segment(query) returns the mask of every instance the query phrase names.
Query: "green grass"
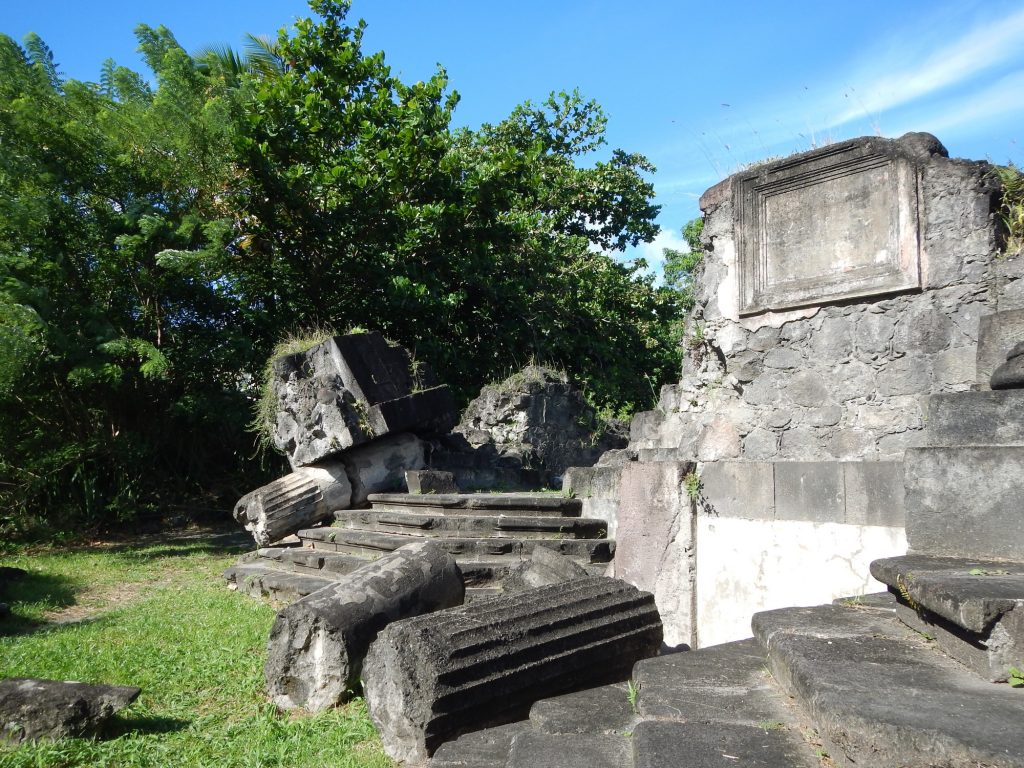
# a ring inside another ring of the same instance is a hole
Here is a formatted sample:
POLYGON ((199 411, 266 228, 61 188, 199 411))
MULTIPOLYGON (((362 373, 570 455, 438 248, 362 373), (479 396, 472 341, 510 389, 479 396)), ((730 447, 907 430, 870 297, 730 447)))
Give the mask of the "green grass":
POLYGON ((7 598, 15 614, 0 638, 0 677, 25 676, 140 686, 142 696, 111 723, 107 741, 76 739, 11 748, 0 746, 0 766, 235 766, 300 768, 305 766, 392 767, 383 752, 362 701, 315 716, 279 714, 264 698, 262 673, 266 641, 274 616, 273 608, 227 589, 219 573, 236 559, 237 554, 195 541, 111 550, 43 551, 4 557, 3 564, 26 568, 31 575, 10 588, 7 598))

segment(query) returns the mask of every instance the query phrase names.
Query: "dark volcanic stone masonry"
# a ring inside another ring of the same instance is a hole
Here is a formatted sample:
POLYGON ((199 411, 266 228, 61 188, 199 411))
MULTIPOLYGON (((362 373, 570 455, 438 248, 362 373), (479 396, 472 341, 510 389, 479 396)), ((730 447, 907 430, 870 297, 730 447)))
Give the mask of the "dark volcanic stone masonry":
POLYGON ((364 689, 370 714, 380 730, 386 751, 395 759, 414 763, 424 761, 444 740, 499 718, 523 714, 533 701, 565 690, 628 675, 636 660, 655 654, 662 642, 662 625, 652 596, 614 578, 588 577, 391 624, 372 645, 363 668, 364 689))

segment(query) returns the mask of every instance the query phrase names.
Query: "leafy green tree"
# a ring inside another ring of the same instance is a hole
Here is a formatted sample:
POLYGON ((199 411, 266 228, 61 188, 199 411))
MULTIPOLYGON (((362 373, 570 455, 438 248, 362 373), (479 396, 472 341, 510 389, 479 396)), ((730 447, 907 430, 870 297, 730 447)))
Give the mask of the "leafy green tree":
POLYGON ((231 220, 217 217, 218 197, 233 169, 223 160, 230 155, 234 95, 199 70, 165 29, 139 29, 140 46, 158 80, 154 90, 136 73, 106 62, 99 84, 62 80, 43 41, 30 35, 23 48, 6 36, 0 38, 0 314, 5 318, 0 363, 0 502, 11 516, 3 527, 25 527, 32 516, 63 527, 89 526, 167 504, 201 503, 205 496, 234 495, 245 466, 241 430, 246 404, 236 381, 249 345, 232 333, 233 296, 193 272, 171 269, 161 256, 174 249, 191 251, 221 247, 231 220))
POLYGON ((689 310, 694 306, 695 298, 693 287, 694 273, 703 261, 704 249, 700 239, 703 229, 703 218, 697 218, 687 222, 682 231, 683 238, 687 245, 687 250, 663 248, 664 262, 664 285, 678 294, 678 300, 683 310, 689 310))
POLYGON ((226 278, 254 312, 254 325, 273 317, 278 334, 285 326, 375 326, 429 361, 466 397, 481 385, 532 358, 554 362, 591 383, 597 402, 626 408, 650 400, 650 387, 639 372, 660 378, 675 365, 673 344, 650 332, 676 311, 674 301, 641 277, 639 265, 623 266, 602 252, 651 239, 657 232, 651 186, 642 176, 653 169, 644 157, 614 149, 608 162, 582 163, 604 144, 605 118, 598 106, 575 93, 553 96, 541 105, 523 104, 502 122, 475 130, 449 130, 457 100, 442 69, 427 81, 406 86, 391 74, 382 54, 362 51, 363 23, 347 25, 348 4, 321 0, 311 4, 322 19, 300 21, 293 36, 281 34, 275 48, 285 65, 283 72, 257 81, 245 109, 248 125, 238 138, 240 175, 231 205, 242 232, 234 257, 223 265, 226 278))
POLYGON ((216 48, 189 56, 165 28, 138 27, 138 40, 155 82, 107 60, 96 84, 63 79, 42 40, 0 38, 0 436, 0 529, 8 533, 44 518, 58 528, 92 526, 179 504, 208 504, 222 509, 262 478, 245 427, 261 366, 276 339, 301 326, 375 327, 429 361, 465 397, 531 359, 558 364, 586 383, 596 405, 624 411, 649 404, 659 384, 675 379, 680 356, 670 328, 681 310, 676 292, 655 288, 642 263, 625 264, 608 254, 657 234, 647 159, 614 149, 601 162, 606 120, 599 107, 573 91, 519 107, 505 120, 473 130, 450 128, 457 99, 442 69, 425 82, 405 84, 391 74, 382 54, 362 51, 363 23, 347 23, 348 3, 313 0, 319 18, 303 20, 273 41, 251 38, 244 54, 216 48))

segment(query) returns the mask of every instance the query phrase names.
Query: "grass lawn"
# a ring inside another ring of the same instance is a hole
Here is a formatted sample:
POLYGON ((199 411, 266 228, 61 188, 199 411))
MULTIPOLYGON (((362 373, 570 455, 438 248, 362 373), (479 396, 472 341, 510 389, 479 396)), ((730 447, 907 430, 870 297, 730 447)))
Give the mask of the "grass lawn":
POLYGON ((0 625, 0 677, 33 677, 140 686, 143 694, 113 722, 106 741, 77 739, 16 747, 0 746, 0 766, 180 766, 385 767, 394 765, 383 752, 362 701, 317 716, 280 714, 264 699, 262 674, 266 641, 275 613, 271 607, 227 589, 219 573, 237 559, 237 551, 199 539, 121 546, 10 552, 0 558, 0 564, 28 569, 29 577, 12 585, 5 598, 15 614, 0 625))

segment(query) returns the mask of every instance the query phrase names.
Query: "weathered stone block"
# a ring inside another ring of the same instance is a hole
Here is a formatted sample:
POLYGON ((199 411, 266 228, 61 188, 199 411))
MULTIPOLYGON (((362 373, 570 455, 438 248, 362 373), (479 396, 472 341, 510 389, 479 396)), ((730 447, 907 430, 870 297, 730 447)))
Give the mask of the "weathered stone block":
POLYGON ((854 525, 904 527, 905 521, 903 463, 893 461, 860 461, 842 463, 845 497, 845 522, 854 525))
POLYGON ((500 455, 517 457, 527 466, 541 468, 559 477, 569 466, 592 466, 605 450, 626 447, 626 424, 613 421, 603 423, 566 374, 532 364, 501 383, 484 387, 479 396, 469 404, 456 430, 475 448, 490 446, 500 455))
POLYGON ((543 547, 535 547, 530 555, 530 559, 511 571, 502 584, 504 593, 510 594, 548 585, 561 583, 575 579, 589 577, 589 573, 583 566, 554 550, 543 547))
POLYGON ((454 475, 450 472, 435 470, 406 470, 405 475, 406 485, 409 493, 416 494, 453 494, 459 492, 455 482, 454 475))
POLYGON ((765 520, 773 520, 775 513, 774 465, 769 462, 737 461, 718 461, 704 464, 700 470, 701 492, 698 509, 701 513, 715 516, 765 520))
POLYGON ((927 444, 934 447, 972 446, 1001 446, 1024 445, 1024 391, 1004 391, 966 392, 932 395, 928 401, 927 444))
POLYGON ((1024 496, 1024 446, 1008 447, 932 447, 907 449, 905 461, 907 533, 910 550, 916 553, 987 559, 1019 559, 1024 547, 1024 514, 1021 510, 1021 500, 1024 496))
POLYGON ((271 700, 281 709, 304 708, 315 713, 343 702, 357 686, 363 659, 370 644, 381 630, 391 622, 462 604, 465 587, 454 559, 443 549, 430 541, 407 545, 350 573, 344 580, 323 588, 294 603, 279 613, 271 631, 264 674, 271 700))
POLYGON ((839 462, 787 462, 775 462, 775 516, 777 520, 803 520, 817 522, 845 522, 845 497, 843 477, 843 464, 839 462))
POLYGON ((329 463, 318 467, 302 467, 280 479, 249 493, 237 502, 233 511, 234 519, 252 534, 258 546, 265 546, 330 517, 334 511, 347 508, 351 502, 352 488, 343 466, 339 463, 329 463))
POLYGON ((55 739, 96 735, 113 715, 136 700, 141 692, 141 688, 115 685, 92 685, 83 683, 21 678, 0 679, 0 740, 15 744, 40 739, 55 739))
POLYGON ((992 390, 1017 389, 1024 388, 1024 341, 1016 345, 1009 353, 1005 362, 995 369, 990 380, 992 390))
POLYGON ((631 751, 631 739, 621 734, 561 734, 555 735, 530 730, 516 736, 512 742, 505 768, 632 768, 631 751))
POLYGON ((693 583, 695 569, 693 531, 695 517, 694 506, 686 491, 686 477, 696 470, 692 462, 664 462, 653 464, 633 464, 623 467, 620 483, 620 499, 615 560, 615 575, 639 588, 653 593, 665 625, 665 641, 672 646, 682 643, 693 645, 693 583))
POLYGON ((405 473, 409 470, 417 470, 425 467, 425 443, 413 434, 404 433, 388 436, 350 450, 339 457, 352 484, 351 507, 364 507, 370 494, 403 490, 405 486, 405 473))
POLYGON ((582 502, 581 513, 584 517, 599 519, 607 523, 607 538, 616 538, 617 531, 621 475, 625 465, 616 466, 600 466, 589 468, 572 467, 567 470, 563 480, 563 493, 582 502))
POLYGON ((274 427, 274 445, 288 457, 293 467, 309 465, 386 434, 407 431, 445 432, 455 424, 457 416, 450 391, 444 386, 416 387, 433 384, 432 374, 420 364, 416 366, 421 378, 417 382, 410 357, 402 347, 390 345, 378 332, 333 337, 306 351, 281 358, 274 362, 274 389, 277 401, 277 412, 274 427))
POLYGON ((394 623, 382 631, 369 650, 363 670, 364 689, 370 714, 380 732, 386 750, 393 759, 414 763, 425 760, 440 743, 463 731, 506 715, 523 714, 532 702, 574 688, 627 676, 636 660, 655 654, 661 643, 663 628, 652 596, 618 580, 592 576, 394 623))
POLYGON ((1005 361, 1007 353, 1019 342, 1024 340, 1024 308, 998 312, 981 317, 980 321, 976 363, 976 385, 979 390, 987 390, 991 388, 990 379, 995 370, 1005 361))
POLYGON ((1007 681, 1010 667, 1021 668, 1024 663, 1024 563, 915 555, 875 560, 871 565, 872 576, 888 586, 899 602, 898 615, 904 623, 937 639, 939 647, 986 679, 993 681, 1007 681))

